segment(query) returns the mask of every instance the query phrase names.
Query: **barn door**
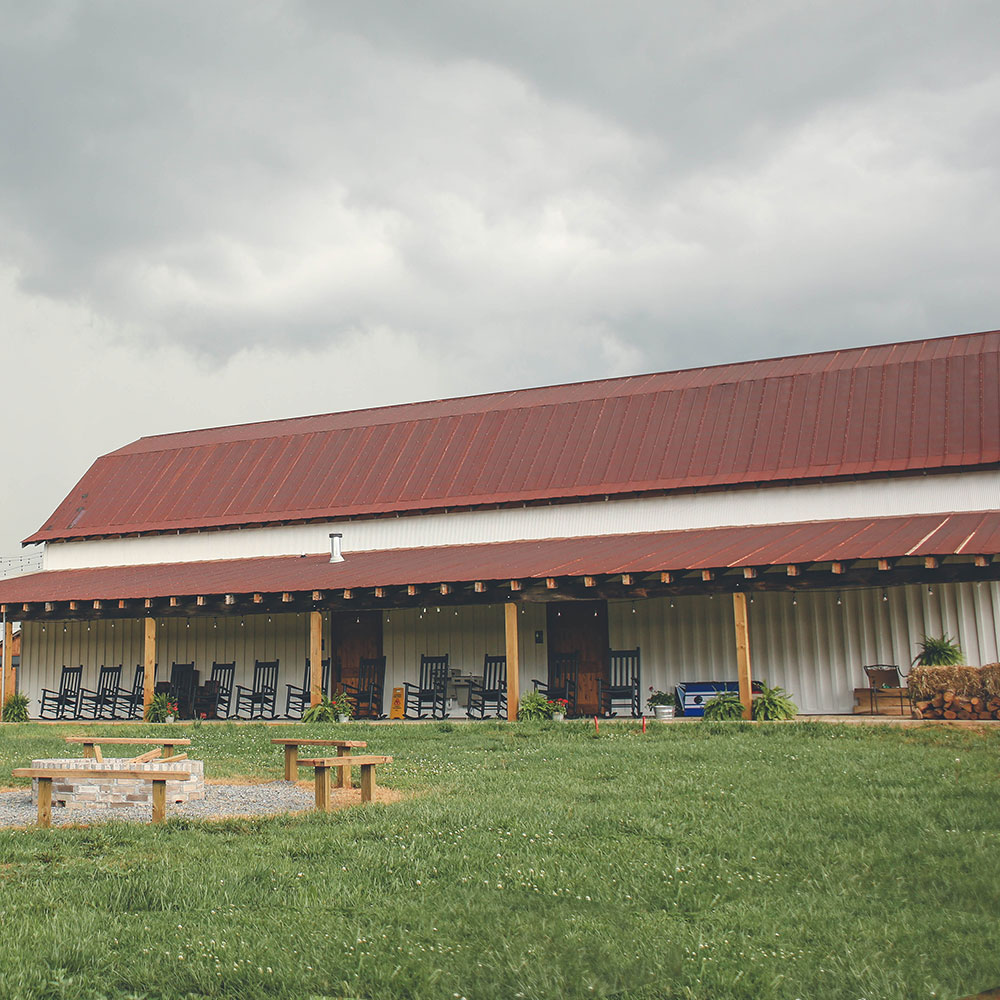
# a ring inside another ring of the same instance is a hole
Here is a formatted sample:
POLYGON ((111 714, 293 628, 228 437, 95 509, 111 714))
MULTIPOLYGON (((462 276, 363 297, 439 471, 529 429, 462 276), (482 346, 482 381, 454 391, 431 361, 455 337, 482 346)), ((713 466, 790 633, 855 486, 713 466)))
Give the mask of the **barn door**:
POLYGON ((334 612, 331 616, 332 651, 335 682, 357 684, 360 659, 364 657, 378 657, 382 655, 383 640, 382 631, 382 614, 378 611, 334 612), (335 672, 339 660, 340 673, 335 672))
POLYGON ((580 664, 578 709, 581 714, 596 714, 598 710, 597 678, 604 676, 606 668, 606 654, 608 647, 608 617, 606 600, 552 602, 547 604, 547 650, 550 658, 556 654, 580 651, 580 664))

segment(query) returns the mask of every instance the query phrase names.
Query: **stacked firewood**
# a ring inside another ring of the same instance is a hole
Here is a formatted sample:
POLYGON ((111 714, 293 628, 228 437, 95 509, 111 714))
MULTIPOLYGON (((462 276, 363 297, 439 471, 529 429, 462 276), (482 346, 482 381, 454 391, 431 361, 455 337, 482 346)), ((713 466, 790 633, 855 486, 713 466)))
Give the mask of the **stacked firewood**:
POLYGON ((986 720, 1000 718, 1000 698, 996 697, 985 698, 977 696, 967 697, 959 695, 951 689, 936 693, 932 699, 915 701, 911 710, 912 717, 919 719, 986 720))
POLYGON ((936 667, 917 667, 912 670, 908 681, 913 717, 918 719, 985 720, 1000 719, 1000 664, 990 664, 981 668, 966 666, 936 667))

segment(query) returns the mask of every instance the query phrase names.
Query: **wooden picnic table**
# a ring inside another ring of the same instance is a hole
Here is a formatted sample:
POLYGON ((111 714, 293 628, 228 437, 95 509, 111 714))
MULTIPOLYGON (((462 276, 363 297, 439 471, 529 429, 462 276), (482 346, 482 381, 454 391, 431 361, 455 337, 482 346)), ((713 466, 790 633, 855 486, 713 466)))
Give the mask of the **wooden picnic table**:
POLYGON ((96 758, 99 762, 103 761, 102 745, 152 745, 162 747, 162 756, 166 758, 174 756, 174 748, 178 746, 187 746, 191 745, 191 740, 186 738, 134 738, 91 736, 71 736, 65 738, 67 743, 82 744, 84 748, 83 754, 85 758, 96 758))
POLYGON ((188 781, 191 772, 182 770, 152 771, 137 769, 87 768, 39 768, 30 767, 12 769, 12 776, 30 778, 38 780, 38 826, 50 828, 52 812, 52 778, 66 778, 107 777, 113 779, 127 778, 152 782, 152 823, 163 823, 166 817, 166 781, 171 780, 188 781))
MULTIPOLYGON (((294 738, 275 738, 270 741, 274 744, 284 746, 285 758, 284 778, 288 781, 297 781, 298 770, 298 746, 328 746, 335 747, 342 751, 338 757, 350 757, 353 748, 364 748, 368 744, 364 741, 311 739, 294 738)), ((338 787, 350 787, 350 768, 349 766, 339 772, 338 787)))
POLYGON ((317 810, 327 812, 331 809, 330 788, 330 768, 338 768, 341 774, 349 771, 353 764, 361 767, 361 802, 368 802, 373 799, 375 788, 375 768, 378 764, 392 762, 392 756, 359 755, 355 757, 341 756, 330 758, 302 759, 299 763, 305 766, 312 766, 315 770, 315 801, 317 810))

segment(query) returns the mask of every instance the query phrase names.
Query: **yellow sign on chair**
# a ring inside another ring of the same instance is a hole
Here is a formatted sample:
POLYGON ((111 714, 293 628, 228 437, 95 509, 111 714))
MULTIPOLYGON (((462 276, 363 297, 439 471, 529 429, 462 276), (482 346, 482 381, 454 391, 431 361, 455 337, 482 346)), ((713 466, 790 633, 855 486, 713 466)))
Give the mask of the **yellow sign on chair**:
POLYGON ((405 716, 405 699, 403 687, 393 687, 391 706, 389 716, 390 719, 403 719, 405 716))

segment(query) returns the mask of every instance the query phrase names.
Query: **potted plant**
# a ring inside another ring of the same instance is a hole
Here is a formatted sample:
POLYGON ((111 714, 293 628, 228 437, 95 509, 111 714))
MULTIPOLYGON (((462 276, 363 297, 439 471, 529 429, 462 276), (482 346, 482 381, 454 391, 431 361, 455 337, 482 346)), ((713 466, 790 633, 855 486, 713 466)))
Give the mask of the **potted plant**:
POLYGON ((924 635, 917 644, 919 651, 912 661, 912 665, 921 666, 956 666, 964 663, 964 654, 959 644, 950 638, 946 633, 938 637, 924 635))
POLYGON ((676 697, 673 693, 655 690, 650 686, 650 694, 647 700, 647 707, 653 711, 656 719, 662 721, 666 721, 674 718, 676 703, 676 697))
POLYGON ((160 692, 154 695, 152 700, 145 714, 145 720, 154 723, 173 722, 177 716, 178 707, 176 701, 169 698, 168 694, 160 692))
POLYGON ((345 691, 340 691, 332 701, 332 705, 337 716, 337 721, 342 723, 347 722, 351 719, 353 712, 353 700, 349 697, 345 691))
POLYGON ((551 717, 553 721, 560 722, 564 721, 566 716, 566 712, 569 703, 567 699, 562 698, 558 698, 547 702, 551 708, 551 717))
POLYGON ((551 704, 547 698, 537 690, 527 692, 520 698, 517 715, 518 721, 540 721, 550 719, 552 714, 551 704))

